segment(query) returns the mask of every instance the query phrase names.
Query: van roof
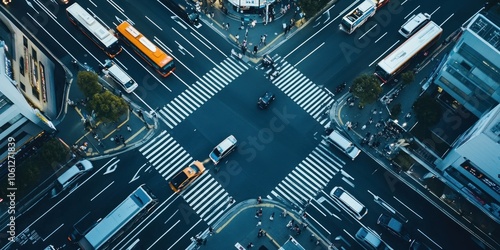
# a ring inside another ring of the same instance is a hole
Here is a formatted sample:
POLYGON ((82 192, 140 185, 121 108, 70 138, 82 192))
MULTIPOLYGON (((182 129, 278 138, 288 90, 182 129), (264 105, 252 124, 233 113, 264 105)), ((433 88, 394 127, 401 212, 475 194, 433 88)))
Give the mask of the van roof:
POLYGON ((419 13, 408 20, 402 27, 402 29, 404 29, 408 31, 411 31, 415 29, 419 24, 428 19, 429 19, 429 14, 423 13, 419 13))
POLYGON ((58 178, 59 183, 63 184, 66 182, 75 175, 80 172, 85 171, 92 169, 93 166, 92 165, 89 160, 84 160, 78 162, 70 168, 60 176, 58 178), (80 169, 80 167, 83 167, 83 169, 80 169))

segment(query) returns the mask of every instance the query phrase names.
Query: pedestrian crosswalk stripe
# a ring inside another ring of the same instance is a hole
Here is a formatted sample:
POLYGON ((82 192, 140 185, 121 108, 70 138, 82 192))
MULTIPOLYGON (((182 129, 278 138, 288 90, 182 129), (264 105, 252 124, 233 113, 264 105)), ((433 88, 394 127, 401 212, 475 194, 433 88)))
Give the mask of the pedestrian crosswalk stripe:
POLYGON ((271 192, 270 197, 280 197, 298 205, 302 204, 314 196, 328 184, 331 180, 341 169, 344 164, 346 163, 335 157, 333 153, 329 152, 327 148, 321 143, 312 150, 310 154, 295 167, 271 192))
MULTIPOLYGON (((310 158, 306 158, 302 163, 306 169, 310 170, 312 172, 316 173, 318 178, 317 177, 318 181, 321 181, 321 184, 327 183, 330 178, 334 176, 331 175, 327 175, 323 172, 321 171, 320 173, 320 169, 316 168, 315 167, 311 161, 310 163, 310 158)), ((321 165, 323 164, 318 164, 321 165)), ((322 168, 321 169, 322 171, 322 168)))
POLYGON ((225 86, 222 84, 220 84, 220 80, 215 78, 216 77, 212 75, 211 72, 209 72, 203 77, 208 81, 214 83, 210 86, 212 86, 218 90, 216 92, 220 91, 225 86))
POLYGON ((292 181, 290 178, 283 181, 283 183, 287 184, 288 182, 288 186, 292 186, 292 188, 290 190, 296 193, 301 193, 303 194, 303 198, 309 197, 312 195, 314 195, 314 193, 311 189, 302 187, 297 183, 301 183, 299 182, 292 181))
MULTIPOLYGON (((276 86, 288 96, 318 122, 323 125, 326 125, 329 121, 328 115, 325 117, 327 105, 331 105, 334 101, 332 93, 326 89, 320 88, 292 65, 284 60, 280 60, 281 64, 279 68, 279 75, 275 78, 271 80, 275 86, 276 86), (328 104, 324 106, 323 104, 328 104)), ((272 69, 268 69, 269 73, 270 73, 272 69)))
MULTIPOLYGON (((228 206, 227 202, 229 195, 222 185, 209 173, 209 169, 198 178, 185 190, 183 190, 180 194, 189 206, 207 223, 211 224, 222 216, 225 210, 228 206)), ((159 135, 142 146, 139 150, 164 179, 168 181, 176 174, 193 162, 193 158, 189 154, 168 132, 162 131, 159 135)))
POLYGON ((151 150, 156 149, 156 147, 150 147, 151 145, 156 146, 161 143, 165 140, 167 140, 171 137, 164 131, 158 135, 158 136, 148 142, 142 147, 138 150, 140 151, 144 154, 146 154, 151 150))
MULTIPOLYGON (((311 183, 306 181, 296 181, 299 183, 303 185, 306 189, 313 190, 317 190, 317 187, 315 186, 311 183)), ((298 171, 294 171, 289 175, 291 179, 296 180, 303 180, 303 179, 302 175, 301 177, 298 171)))
POLYGON ((221 70, 223 72, 227 72, 227 77, 229 77, 231 81, 235 79, 238 75, 233 72, 226 66, 224 60, 220 65, 216 65, 216 69, 217 68, 219 69, 217 70, 220 74, 221 70))
POLYGON ((228 57, 206 73, 175 98, 168 103, 158 112, 160 120, 166 124, 171 129, 175 127, 195 111, 202 105, 244 72, 249 69, 249 66, 230 57, 228 57))
POLYGON ((235 79, 231 77, 231 79, 227 77, 230 75, 223 74, 223 73, 219 71, 218 67, 217 66, 213 68, 213 72, 214 70, 217 74, 216 75, 221 77, 221 78, 225 79, 225 81, 229 83, 230 82, 235 79))
MULTIPOLYGON (((303 84, 300 84, 303 82, 307 80, 307 79, 304 74, 300 74, 296 81, 299 84, 297 85, 293 84, 296 82, 292 81, 286 82, 287 83, 280 87, 282 89, 284 93, 289 94, 294 88, 298 86, 300 90, 300 88, 307 87, 303 84)), ((300 93, 300 91, 292 91, 290 95, 294 94, 295 93, 300 93)))
POLYGON ((191 110, 196 110, 199 106, 199 104, 187 94, 189 92, 183 92, 180 96, 179 94, 179 98, 181 98, 185 104, 189 106, 191 110))
POLYGON ((290 192, 287 188, 283 187, 283 184, 281 183, 277 186, 279 187, 278 192, 285 194, 281 197, 286 197, 294 203, 298 205, 302 203, 303 201, 299 199, 291 193, 290 192))
POLYGON ((314 179, 309 179, 309 182, 313 183, 315 185, 319 188, 322 186, 321 183, 319 183, 317 178, 320 178, 316 175, 311 173, 312 172, 308 169, 308 165, 303 163, 302 161, 297 169, 297 170, 310 176, 314 176, 318 177, 314 179))
POLYGON ((204 96, 198 95, 194 95, 193 91, 191 89, 188 91, 184 92, 186 96, 186 99, 191 100, 194 105, 198 108, 202 105, 205 100, 200 100, 204 96))
POLYGON ((281 183, 282 186, 294 196, 298 198, 295 200, 301 201, 303 201, 298 203, 303 203, 304 200, 306 200, 307 194, 304 194, 300 192, 295 187, 290 185, 291 184, 285 181, 281 183))
POLYGON ((331 157, 335 158, 336 159, 331 161, 333 162, 338 162, 342 165, 345 165, 345 162, 332 152, 331 151, 330 149, 331 145, 327 142, 324 140, 322 140, 320 146, 323 150, 319 152, 328 152, 331 157))
POLYGON ((197 107, 194 107, 191 101, 186 98, 186 96, 185 91, 176 97, 182 102, 180 102, 185 109, 189 111, 190 114, 191 112, 192 114, 193 110, 196 110, 197 107))
POLYGON ((197 84, 190 86, 193 87, 195 89, 196 89, 197 92, 196 92, 199 96, 203 98, 203 102, 206 102, 209 98, 210 100, 210 95, 206 93, 201 89, 199 88, 203 86, 198 87, 197 84))
POLYGON ((297 178, 297 177, 294 172, 294 174, 289 174, 289 179, 295 183, 299 186, 301 186, 297 189, 302 189, 307 190, 311 193, 314 193, 313 189, 310 189, 315 187, 310 186, 308 186, 304 183, 307 183, 303 181, 302 180, 297 178))

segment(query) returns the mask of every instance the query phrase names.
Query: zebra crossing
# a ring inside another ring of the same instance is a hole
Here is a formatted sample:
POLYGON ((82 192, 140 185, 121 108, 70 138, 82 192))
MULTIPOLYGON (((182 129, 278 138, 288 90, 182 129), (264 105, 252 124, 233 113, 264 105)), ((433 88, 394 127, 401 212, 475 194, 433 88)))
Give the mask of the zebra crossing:
POLYGON ((190 86, 175 98, 158 111, 160 120, 161 120, 171 129, 173 128, 185 119, 198 108, 235 79, 247 70, 249 69, 249 66, 240 61, 230 57, 227 58, 204 75, 194 84, 190 86))
MULTIPOLYGON (((286 61, 282 60, 280 56, 276 56, 272 58, 279 66, 279 76, 270 79, 276 86, 286 94, 317 121, 324 126, 330 121, 328 114, 331 106, 334 101, 334 94, 327 89, 319 87, 310 80, 292 65, 286 61)), ((267 76, 271 73, 272 69, 270 69, 266 72, 267 76)))
MULTIPOLYGON (((210 225, 220 217, 228 207, 229 194, 219 183, 210 173, 208 169, 199 177, 185 190, 180 193, 180 194, 193 210, 205 221, 210 225)), ((189 154, 168 132, 162 131, 159 135, 142 146, 139 150, 167 182, 171 177, 193 162, 193 158, 189 154)))
POLYGON ((315 197, 320 190, 322 190, 335 175, 340 172, 345 163, 332 152, 327 142, 323 140, 295 169, 286 176, 284 180, 279 183, 271 192, 271 194, 267 196, 270 199, 284 200, 298 206, 306 204, 309 199, 315 197))

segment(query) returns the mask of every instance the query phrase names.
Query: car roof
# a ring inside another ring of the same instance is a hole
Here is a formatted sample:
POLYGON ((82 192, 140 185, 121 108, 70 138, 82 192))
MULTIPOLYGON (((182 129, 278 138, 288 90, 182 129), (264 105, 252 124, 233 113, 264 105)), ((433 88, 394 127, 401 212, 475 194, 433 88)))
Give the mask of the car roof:
POLYGON ((186 178, 190 178, 193 176, 197 174, 203 173, 205 170, 205 169, 202 163, 198 161, 193 161, 195 162, 191 163, 188 167, 184 168, 182 172, 188 177, 186 178), (197 168, 198 169, 193 169, 193 168, 197 168))
POLYGON ((237 142, 236 138, 232 135, 230 135, 220 143, 217 147, 218 148, 220 152, 222 152, 227 149, 231 146, 235 144, 237 142))

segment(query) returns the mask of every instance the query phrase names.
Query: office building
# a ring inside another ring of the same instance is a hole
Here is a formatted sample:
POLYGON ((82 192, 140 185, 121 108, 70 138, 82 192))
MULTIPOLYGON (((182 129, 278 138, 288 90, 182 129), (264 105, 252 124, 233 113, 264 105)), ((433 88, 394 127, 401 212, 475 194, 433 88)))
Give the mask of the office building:
POLYGON ((437 167, 442 171, 444 177, 447 181, 449 186, 453 188, 473 204, 478 207, 489 216, 500 223, 500 116, 500 103, 495 108, 483 115, 477 123, 469 129, 452 145, 453 147, 441 162, 439 162, 437 167))
POLYGON ((500 101, 500 33, 498 15, 492 9, 491 13, 478 14, 471 19, 465 26, 461 35, 445 60, 444 64, 435 78, 435 83, 454 99, 477 117, 480 117, 497 105, 500 101))

